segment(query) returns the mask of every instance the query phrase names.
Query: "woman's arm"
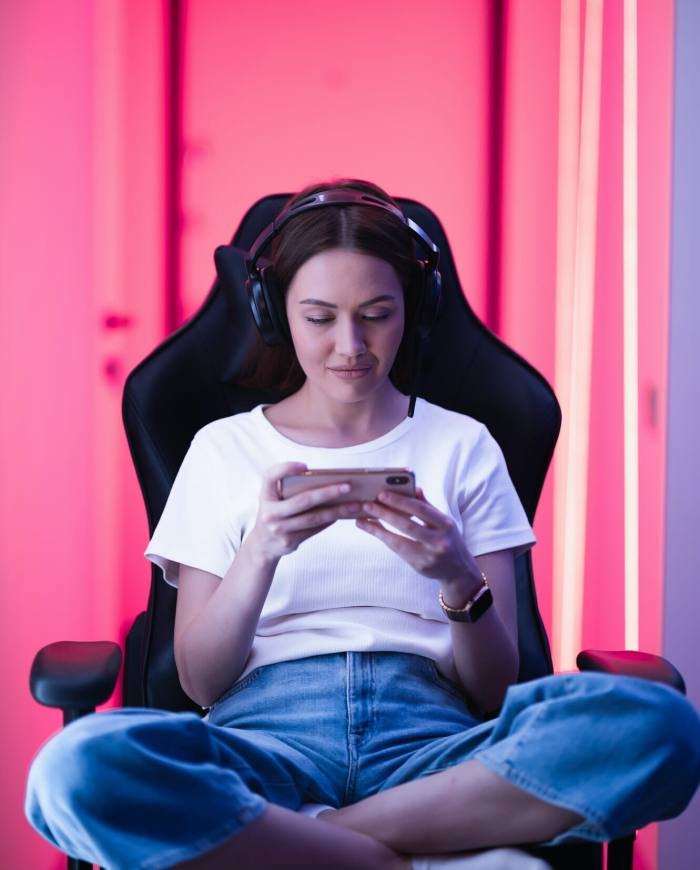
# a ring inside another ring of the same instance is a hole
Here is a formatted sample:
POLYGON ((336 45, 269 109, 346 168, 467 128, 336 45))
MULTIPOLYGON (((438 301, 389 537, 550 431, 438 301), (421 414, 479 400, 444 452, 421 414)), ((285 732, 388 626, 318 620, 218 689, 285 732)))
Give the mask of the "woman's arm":
POLYGON ((426 576, 439 580, 445 603, 454 608, 462 608, 481 584, 481 569, 487 575, 495 603, 477 622, 464 624, 449 621, 456 666, 460 681, 474 703, 485 713, 490 713, 500 706, 508 686, 517 679, 518 665, 514 561, 512 551, 506 550, 475 557, 468 551, 461 532, 453 520, 428 503, 421 489, 417 487, 417 497, 413 498, 389 492, 380 494, 377 503, 364 503, 364 509, 374 519, 359 519, 356 523, 358 527, 380 539, 419 572, 426 576), (382 521, 388 523, 403 534, 397 535, 383 526, 382 521))
POLYGON ((283 500, 277 494, 277 481, 286 475, 306 469, 303 463, 282 463, 269 468, 263 478, 258 513, 254 527, 239 549, 236 557, 223 578, 193 567, 181 565, 175 624, 174 651, 179 678, 185 692, 201 706, 209 706, 234 683, 243 670, 250 653, 261 612, 272 582, 277 565, 282 556, 294 552, 303 541, 328 527, 338 519, 356 517, 361 509, 358 501, 329 506, 324 504, 346 491, 346 484, 334 484, 312 489, 283 500))
POLYGON ((180 571, 175 623, 174 650, 176 664, 183 689, 194 701, 204 707, 209 706, 233 684, 242 671, 249 656, 260 614, 274 576, 277 561, 263 559, 249 537, 241 546, 236 558, 223 578, 193 567, 182 565, 180 571))
MULTIPOLYGON (((513 550, 504 550, 475 557, 475 562, 487 578, 493 595, 494 604, 476 623, 449 622, 455 663, 460 682, 466 692, 486 715, 496 711, 501 706, 508 686, 517 680, 519 661, 517 637, 517 611, 513 550)), ((464 577, 442 585, 444 602, 451 607, 462 608, 479 586, 480 579, 464 577)))

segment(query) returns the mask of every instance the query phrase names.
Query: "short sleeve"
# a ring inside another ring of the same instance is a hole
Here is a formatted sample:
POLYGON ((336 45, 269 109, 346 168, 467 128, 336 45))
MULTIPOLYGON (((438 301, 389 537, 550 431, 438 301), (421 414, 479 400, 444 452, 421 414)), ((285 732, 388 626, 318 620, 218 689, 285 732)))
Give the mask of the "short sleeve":
POLYGON ((503 453, 498 443, 484 426, 479 434, 467 466, 467 485, 463 503, 460 507, 465 541, 472 556, 505 549, 514 549, 516 556, 524 553, 535 543, 536 539, 509 474, 503 453))
POLYGON ((195 435, 177 474, 161 517, 145 550, 145 556, 162 569, 165 581, 177 588, 180 564, 185 564, 223 577, 230 566, 240 545, 241 534, 233 515, 232 502, 226 484, 227 477, 222 458, 214 445, 200 432, 195 435))

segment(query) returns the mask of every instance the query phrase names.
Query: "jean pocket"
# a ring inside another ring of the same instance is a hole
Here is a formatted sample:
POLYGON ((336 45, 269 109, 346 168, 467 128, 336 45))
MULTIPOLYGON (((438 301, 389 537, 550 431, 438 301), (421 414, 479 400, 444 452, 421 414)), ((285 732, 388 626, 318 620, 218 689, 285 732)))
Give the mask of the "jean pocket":
POLYGON ((256 682, 264 669, 264 665, 253 670, 242 679, 235 683, 217 699, 209 709, 209 715, 216 710, 225 702, 236 695, 240 692, 256 682))
POLYGON ((464 704, 467 704, 467 697, 457 684, 442 674, 438 669, 434 660, 428 659, 428 671, 429 677, 433 683, 453 696, 464 704))

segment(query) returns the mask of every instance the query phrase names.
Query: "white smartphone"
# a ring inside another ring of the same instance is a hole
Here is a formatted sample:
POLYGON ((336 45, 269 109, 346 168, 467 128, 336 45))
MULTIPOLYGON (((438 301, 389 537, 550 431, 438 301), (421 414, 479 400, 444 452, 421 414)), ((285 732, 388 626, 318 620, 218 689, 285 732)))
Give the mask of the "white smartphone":
POLYGON ((415 498, 415 474, 409 468, 392 468, 354 468, 312 469, 280 479, 277 483, 278 496, 284 499, 309 489, 337 483, 349 482, 352 488, 350 492, 337 496, 324 504, 333 505, 354 501, 376 501, 380 491, 388 490, 415 498))

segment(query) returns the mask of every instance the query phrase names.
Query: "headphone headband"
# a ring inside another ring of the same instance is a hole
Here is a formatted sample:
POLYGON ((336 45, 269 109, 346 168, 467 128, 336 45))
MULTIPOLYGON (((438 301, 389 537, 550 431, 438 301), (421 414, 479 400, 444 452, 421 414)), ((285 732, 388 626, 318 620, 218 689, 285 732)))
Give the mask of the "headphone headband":
POLYGON ((255 239, 246 258, 246 265, 249 272, 253 272, 262 252, 272 237, 278 233, 287 222, 297 215, 309 210, 329 205, 362 205, 382 208, 402 222, 422 244, 426 252, 428 265, 433 268, 437 267, 439 259, 439 249, 420 226, 404 215, 402 211, 379 197, 361 191, 338 188, 334 188, 309 195, 290 206, 285 206, 275 219, 255 239))

